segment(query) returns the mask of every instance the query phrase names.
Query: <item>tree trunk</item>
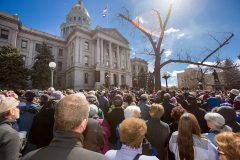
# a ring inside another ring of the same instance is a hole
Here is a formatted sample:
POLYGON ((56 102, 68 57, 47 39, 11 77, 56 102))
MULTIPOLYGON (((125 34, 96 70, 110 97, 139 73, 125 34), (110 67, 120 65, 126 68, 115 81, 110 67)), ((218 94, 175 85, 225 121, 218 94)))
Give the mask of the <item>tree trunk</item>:
POLYGON ((161 85, 160 72, 160 56, 158 55, 156 55, 155 64, 154 70, 155 80, 155 90, 157 91, 161 89, 161 85))

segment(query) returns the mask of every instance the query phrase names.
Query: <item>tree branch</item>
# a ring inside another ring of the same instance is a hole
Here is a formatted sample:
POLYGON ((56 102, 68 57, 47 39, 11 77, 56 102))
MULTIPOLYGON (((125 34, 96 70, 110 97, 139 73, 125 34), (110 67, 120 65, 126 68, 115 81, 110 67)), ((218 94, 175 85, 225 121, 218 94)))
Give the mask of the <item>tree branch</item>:
POLYGON ((168 64, 173 63, 179 63, 192 64, 201 66, 214 67, 212 68, 226 69, 226 67, 225 67, 214 65, 205 64, 200 62, 196 62, 189 60, 175 60, 172 59, 168 60, 164 62, 160 65, 160 69, 161 68, 168 64))
POLYGON ((222 43, 214 50, 207 55, 201 62, 202 65, 209 57, 210 57, 224 46, 228 44, 230 39, 235 35, 233 33, 222 43))

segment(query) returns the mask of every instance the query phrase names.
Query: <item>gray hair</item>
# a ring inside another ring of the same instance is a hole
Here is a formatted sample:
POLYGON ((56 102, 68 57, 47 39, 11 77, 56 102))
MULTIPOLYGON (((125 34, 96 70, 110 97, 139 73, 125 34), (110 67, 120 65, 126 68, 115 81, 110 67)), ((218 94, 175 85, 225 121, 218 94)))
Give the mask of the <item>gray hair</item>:
POLYGON ((209 112, 211 113, 207 113, 204 117, 205 120, 209 121, 215 125, 216 127, 220 128, 225 125, 225 120, 223 116, 221 114, 217 113, 209 112))
POLYGON ((141 111, 139 107, 135 105, 131 105, 129 106, 125 109, 124 110, 124 115, 125 119, 128 118, 133 117, 134 112, 142 113, 141 112, 141 111))

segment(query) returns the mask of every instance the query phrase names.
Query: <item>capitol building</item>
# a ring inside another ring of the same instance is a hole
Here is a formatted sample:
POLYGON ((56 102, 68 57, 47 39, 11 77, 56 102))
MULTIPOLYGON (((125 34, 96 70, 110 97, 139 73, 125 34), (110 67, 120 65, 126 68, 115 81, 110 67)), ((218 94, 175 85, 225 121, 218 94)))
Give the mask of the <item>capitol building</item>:
POLYGON ((91 29, 91 21, 90 16, 82 1, 78 1, 70 10, 66 17, 66 22, 62 23, 60 27, 61 31, 61 36, 57 36, 30 28, 24 26, 17 15, 11 15, 0 11, 0 47, 9 43, 10 43, 19 50, 20 54, 24 56, 25 63, 26 67, 31 68, 34 63, 34 58, 38 53, 37 51, 44 41, 48 45, 57 65, 56 70, 56 78, 61 88, 72 88, 76 90, 81 89, 98 89, 107 85, 108 87, 113 86, 119 87, 122 86, 132 87, 132 78, 129 43, 127 39, 116 29, 112 28, 103 28, 98 26, 94 29, 91 29))

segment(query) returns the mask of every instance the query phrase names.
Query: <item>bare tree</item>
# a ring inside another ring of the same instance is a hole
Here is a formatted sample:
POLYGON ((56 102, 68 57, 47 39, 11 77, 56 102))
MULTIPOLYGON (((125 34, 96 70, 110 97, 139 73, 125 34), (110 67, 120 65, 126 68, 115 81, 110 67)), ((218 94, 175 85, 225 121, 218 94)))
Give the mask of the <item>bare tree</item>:
POLYGON ((230 39, 234 36, 232 33, 227 37, 225 39, 223 42, 221 42, 213 37, 212 37, 216 42, 217 40, 218 46, 214 50, 210 50, 209 52, 204 59, 200 61, 196 61, 192 60, 190 56, 182 57, 179 53, 177 59, 170 59, 163 62, 162 58, 164 51, 161 44, 162 44, 164 38, 165 32, 172 10, 172 5, 171 3, 168 9, 166 17, 164 21, 163 20, 161 16, 159 11, 155 10, 154 11, 157 17, 159 26, 161 31, 159 33, 158 37, 159 37, 157 41, 154 41, 154 36, 155 36, 152 31, 150 31, 142 26, 139 22, 140 21, 135 21, 129 16, 129 12, 127 10, 124 14, 122 13, 119 14, 120 18, 127 21, 144 34, 145 38, 146 36, 151 45, 152 49, 151 51, 145 51, 146 54, 155 56, 154 72, 155 78, 155 89, 157 90, 161 89, 161 77, 160 79, 161 72, 160 72, 163 67, 168 64, 173 63, 181 63, 192 64, 196 65, 212 67, 217 68, 222 68, 221 66, 217 65, 211 65, 204 63, 208 59, 219 50, 224 46, 228 44, 230 39))

